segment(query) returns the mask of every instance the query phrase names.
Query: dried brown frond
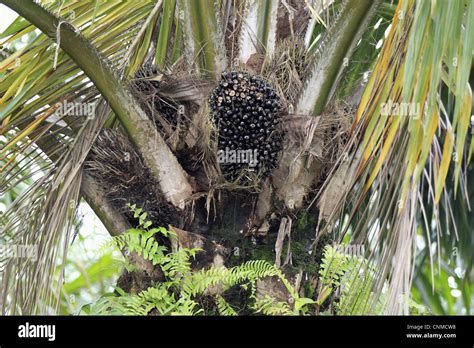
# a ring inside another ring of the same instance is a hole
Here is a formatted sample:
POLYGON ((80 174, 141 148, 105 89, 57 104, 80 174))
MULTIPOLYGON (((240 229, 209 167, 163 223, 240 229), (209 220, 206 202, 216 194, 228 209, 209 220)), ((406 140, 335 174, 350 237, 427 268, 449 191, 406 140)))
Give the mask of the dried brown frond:
POLYGON ((103 129, 98 137, 88 156, 85 166, 86 172, 96 179, 103 187, 107 188, 107 197, 118 211, 125 215, 132 226, 137 223, 127 207, 127 203, 135 204, 148 213, 148 218, 157 226, 183 226, 182 215, 174 207, 165 200, 158 184, 154 181, 150 171, 125 135, 119 131, 103 129))
POLYGON ((277 47, 275 53, 270 60, 266 61, 262 69, 262 75, 266 78, 277 88, 278 92, 281 97, 285 107, 291 113, 292 109, 295 104, 311 65, 312 57, 308 52, 304 44, 303 38, 299 37, 284 39, 277 47))
POLYGON ((243 20, 242 12, 245 10, 245 5, 244 1, 240 0, 225 0, 222 2, 223 6, 223 14, 222 16, 226 39, 225 42, 227 54, 227 57, 229 57, 229 61, 233 62, 238 56, 240 44, 239 43, 240 34, 242 30, 244 21, 243 20))
POLYGON ((198 109, 205 99, 209 90, 209 84, 203 80, 191 75, 187 72, 182 70, 183 66, 174 66, 172 74, 167 74, 160 72, 152 65, 144 65, 137 73, 131 84, 132 91, 149 117, 154 120, 157 127, 174 151, 179 149, 185 147, 185 137, 189 129, 189 125, 198 109))
POLYGON ((316 137, 320 137, 324 139, 323 158, 326 163, 332 166, 343 153, 349 137, 354 116, 356 109, 352 107, 341 104, 333 104, 322 114, 315 135, 316 137))
POLYGON ((295 38, 300 36, 305 33, 310 17, 311 17, 310 12, 304 1, 298 0, 284 0, 280 2, 278 10, 277 29, 277 41, 281 41, 287 38, 295 38))

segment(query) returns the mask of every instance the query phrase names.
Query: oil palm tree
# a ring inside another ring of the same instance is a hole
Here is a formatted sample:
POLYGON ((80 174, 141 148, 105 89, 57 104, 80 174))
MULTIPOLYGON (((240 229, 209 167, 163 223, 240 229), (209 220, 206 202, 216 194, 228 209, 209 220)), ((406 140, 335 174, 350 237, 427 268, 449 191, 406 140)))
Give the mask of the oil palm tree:
MULTIPOLYGON (((474 144, 468 137, 473 96, 469 83, 474 43, 474 4, 470 1, 401 1, 397 3, 362 0, 330 1, 238 0, 154 0, 137 2, 115 1, 0 1, 21 15, 1 36, 4 57, 0 64, 2 193, 11 191, 31 175, 35 182, 14 201, 2 218, 1 243, 37 245, 38 261, 18 258, 1 261, 3 313, 43 313, 56 309, 57 281, 53 282, 55 262, 66 255, 77 204, 83 196, 112 235, 119 235, 134 223, 124 207, 128 203, 140 205, 156 222, 178 231, 182 244, 205 241, 223 248, 204 247, 211 258, 220 252, 228 265, 256 258, 270 258, 280 267, 282 253, 286 253, 283 269, 296 275, 296 283, 313 281, 321 260, 321 247, 331 242, 361 245, 373 276, 368 302, 349 301, 340 313, 407 313, 414 266, 417 227, 424 228, 429 242, 434 233, 441 242, 455 225, 451 201, 462 202, 464 211, 469 208, 467 175, 474 144), (276 166, 247 180, 227 178, 215 157, 224 129, 217 120, 220 112, 232 111, 233 106, 216 106, 219 88, 239 78, 262 84, 278 98, 278 132, 283 139, 276 166), (93 118, 68 115, 62 105, 94 105, 93 118), (22 49, 10 53, 6 45, 38 29, 42 31, 22 49), (441 227, 440 204, 449 222, 441 227)), ((135 258, 142 276, 157 281, 163 275, 140 257, 135 258)), ((351 294, 361 293, 361 281, 351 283, 351 294)), ((316 299, 324 299, 323 288, 317 286, 316 299)))

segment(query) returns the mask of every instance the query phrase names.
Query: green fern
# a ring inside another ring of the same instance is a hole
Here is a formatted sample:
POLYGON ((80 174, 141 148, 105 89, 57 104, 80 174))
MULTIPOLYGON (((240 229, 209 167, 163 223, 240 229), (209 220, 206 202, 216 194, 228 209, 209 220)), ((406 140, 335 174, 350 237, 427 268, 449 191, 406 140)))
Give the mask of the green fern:
POLYGON ((216 295, 217 302, 217 306, 219 314, 223 316, 237 316, 237 313, 232 307, 222 296, 218 295, 217 297, 216 295))
POLYGON ((166 246, 159 245, 155 238, 156 231, 146 231, 138 229, 130 229, 119 236, 114 237, 113 241, 119 249, 127 249, 128 253, 135 252, 148 260, 152 261, 153 265, 157 265, 165 254, 167 250, 166 246))
POLYGON ((187 249, 183 248, 173 253, 171 253, 161 256, 160 254, 158 257, 157 264, 161 266, 162 271, 164 272, 165 276, 172 279, 176 279, 184 277, 191 272, 191 263, 190 259, 195 257, 196 253, 202 249, 187 249))
POLYGON ((143 256, 147 260, 152 261, 153 265, 157 265, 165 256, 167 249, 165 246, 160 245, 156 240, 155 235, 158 234, 168 238, 176 238, 175 234, 162 227, 148 229, 152 224, 151 220, 146 220, 147 213, 143 212, 141 208, 137 208, 136 205, 132 205, 128 204, 129 209, 134 213, 134 217, 138 219, 138 228, 133 228, 126 231, 120 235, 114 237, 112 242, 121 250, 127 248, 129 252, 135 252, 143 256))
POLYGON ((223 280, 225 279, 226 275, 229 271, 225 268, 220 268, 212 267, 206 270, 205 269, 199 270, 191 274, 187 277, 183 279, 181 288, 182 292, 191 297, 196 296, 199 294, 205 293, 209 288, 217 286, 219 284, 223 284, 223 280))
POLYGON ((381 296, 379 301, 372 307, 372 301, 373 295, 372 290, 375 279, 375 271, 366 259, 357 256, 344 254, 334 247, 327 245, 324 249, 323 257, 319 271, 321 287, 320 304, 329 297, 330 293, 337 289, 339 293, 339 301, 333 304, 337 314, 344 315, 382 314, 383 310, 383 296, 381 296))
POLYGON ((279 274, 279 270, 275 266, 264 260, 252 260, 240 265, 232 268, 226 275, 225 280, 225 284, 230 287, 238 284, 246 280, 251 281, 255 281, 267 277, 275 276, 279 274))
POLYGON ((294 314, 288 303, 276 300, 270 296, 266 295, 264 299, 256 299, 253 307, 257 313, 261 313, 267 315, 292 315, 294 314))
POLYGON ((191 260, 201 250, 184 248, 174 252, 168 252, 167 248, 159 244, 155 237, 157 233, 168 238, 176 238, 175 234, 163 228, 151 228, 151 223, 146 220, 147 214, 134 205, 130 207, 139 224, 137 228, 128 230, 121 235, 113 239, 118 248, 139 254, 161 268, 166 279, 162 282, 155 285, 137 294, 128 294, 117 288, 118 296, 109 294, 90 307, 89 313, 107 315, 146 315, 155 310, 161 315, 195 315, 204 314, 204 310, 196 300, 198 296, 210 295, 214 300, 219 315, 237 315, 236 310, 220 295, 234 286, 239 286, 250 291, 250 298, 254 301, 250 308, 257 313, 269 315, 283 315, 306 314, 308 305, 315 303, 312 299, 301 298, 291 284, 277 267, 264 260, 252 260, 228 269, 224 267, 214 267, 193 271, 191 265, 191 260), (293 305, 267 297, 259 300, 256 296, 256 281, 268 277, 277 277, 284 285, 290 294, 293 305))
POLYGON ((338 252, 337 249, 327 245, 324 249, 323 257, 320 266, 319 274, 321 283, 325 285, 339 286, 341 278, 346 273, 347 269, 347 264, 349 256, 338 252))
MULTIPOLYGON (((377 272, 373 265, 368 262, 365 258, 358 256, 344 254, 334 247, 329 245, 325 246, 319 272, 319 278, 321 286, 318 304, 322 304, 327 299, 332 292, 338 291, 338 301, 333 303, 337 315, 378 315, 384 313, 387 297, 387 285, 384 286, 382 292, 375 301, 375 297, 372 291, 377 276, 377 272)), ((410 298, 406 299, 410 311, 426 313, 425 308, 419 305, 410 298)))

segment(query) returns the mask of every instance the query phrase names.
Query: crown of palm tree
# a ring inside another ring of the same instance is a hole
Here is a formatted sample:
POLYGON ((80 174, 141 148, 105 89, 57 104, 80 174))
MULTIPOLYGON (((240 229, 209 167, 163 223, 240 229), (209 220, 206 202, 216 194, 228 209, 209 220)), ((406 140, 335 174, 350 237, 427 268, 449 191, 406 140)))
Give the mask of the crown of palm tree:
MULTIPOLYGON (((113 235, 124 231, 120 216, 107 211, 108 204, 93 178, 85 173, 83 164, 99 133, 105 128, 122 128, 150 171, 166 200, 179 211, 184 211, 194 198, 194 186, 169 141, 148 116, 128 85, 140 68, 151 63, 166 74, 179 72, 197 81, 206 80, 213 85, 224 71, 243 69, 269 77, 284 100, 291 127, 303 129, 304 141, 284 148, 279 165, 272 176, 285 179, 273 181, 274 196, 289 210, 317 208, 318 215, 313 247, 326 235, 339 242, 348 234, 353 243, 366 245, 366 256, 377 271, 371 303, 366 304, 368 313, 382 296, 386 297, 385 313, 406 313, 408 305, 399 298, 410 291, 413 274, 416 228, 421 225, 429 237, 444 239, 454 221, 451 200, 464 201, 469 207, 467 173, 474 148, 474 142, 468 138, 472 105, 472 92, 469 84, 474 46, 474 3, 470 1, 400 1, 396 7, 381 1, 358 0, 336 1, 306 1, 304 6, 296 1, 176 0, 118 1, 42 1, 41 5, 31 1, 0 0, 20 15, 0 37, 2 48, 29 34, 30 42, 16 51, 3 53, 0 65, 1 179, 0 186, 2 194, 19 189, 25 180, 33 179, 33 184, 15 198, 2 218, 0 238, 4 243, 38 246, 38 262, 19 258, 0 261, 4 313, 43 313, 57 306, 57 275, 54 271, 58 258, 66 255, 77 203, 84 196, 113 235), (310 195, 310 190, 321 175, 314 149, 319 140, 314 131, 325 122, 333 100, 353 100, 356 107, 349 138, 330 166, 315 195, 310 195), (64 102, 95 103, 94 119, 60 116, 56 112, 64 102), (373 26, 380 27, 379 18, 385 23, 376 35, 383 43, 380 51, 374 48, 373 26), (440 224, 440 204, 446 216, 448 229, 440 224)), ((180 91, 199 103, 197 114, 206 114, 208 85, 195 83, 180 91)), ((255 204, 265 208, 268 198, 263 188, 255 204)))

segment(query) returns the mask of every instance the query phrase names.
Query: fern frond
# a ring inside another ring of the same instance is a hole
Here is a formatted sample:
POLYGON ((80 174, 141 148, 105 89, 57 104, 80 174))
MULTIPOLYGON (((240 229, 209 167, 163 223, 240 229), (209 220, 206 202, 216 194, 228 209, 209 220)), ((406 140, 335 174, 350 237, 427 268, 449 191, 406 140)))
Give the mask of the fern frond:
POLYGON ((340 279, 344 274, 346 270, 348 255, 337 252, 337 250, 328 244, 324 249, 323 256, 321 263, 319 272, 321 281, 324 285, 329 285, 340 286, 340 279))
POLYGON ((176 301, 173 293, 168 291, 168 284, 163 283, 156 287, 150 287, 138 294, 143 306, 145 305, 149 312, 150 310, 155 309, 162 315, 166 315, 174 309, 176 305, 176 301))
MULTIPOLYGON (((136 252, 160 267, 166 277, 165 281, 155 285, 137 294, 127 294, 117 288, 120 296, 106 296, 102 298, 88 311, 92 314, 117 315, 147 315, 155 309, 161 315, 198 315, 205 312, 194 299, 204 294, 213 287, 219 287, 220 292, 224 292, 234 286, 239 285, 245 289, 250 289, 250 298, 255 304, 254 309, 258 312, 270 315, 276 314, 283 315, 303 313, 307 304, 315 302, 313 300, 299 297, 296 291, 280 270, 274 265, 264 260, 252 260, 230 269, 223 267, 213 267, 192 272, 191 259, 202 250, 197 248, 191 249, 183 248, 168 254, 166 247, 159 245, 155 238, 156 233, 171 236, 166 229, 158 228, 146 229, 150 226, 146 220, 146 213, 134 205, 128 207, 134 212, 134 216, 139 219, 139 228, 129 230, 114 238, 115 244, 121 249, 126 249, 130 252, 136 252), (293 311, 288 303, 277 301, 268 296, 263 300, 256 297, 256 281, 267 277, 277 277, 285 286, 295 301, 295 307, 293 311)), ((219 293, 214 297, 218 311, 222 315, 238 315, 232 307, 219 293)))
POLYGON ((267 315, 293 315, 293 313, 289 306, 286 302, 277 301, 273 298, 267 295, 266 295, 264 299, 256 299, 255 303, 253 307, 257 313, 261 313, 267 315))
POLYGON ((275 266, 264 260, 252 260, 240 265, 232 268, 226 277, 226 285, 230 287, 237 284, 241 283, 246 280, 254 281, 258 279, 279 275, 279 270, 275 266))
POLYGON ((182 285, 182 291, 190 296, 195 296, 198 294, 203 293, 209 288, 223 283, 227 274, 229 271, 225 268, 219 268, 211 267, 210 269, 204 270, 200 270, 192 274, 188 277, 183 280, 182 285))
POLYGON ((171 312, 171 315, 178 315, 193 316, 198 315, 203 313, 205 311, 201 308, 197 309, 198 304, 193 300, 189 298, 185 297, 181 297, 177 303, 177 305, 175 309, 171 312))
MULTIPOLYGON (((357 315, 382 313, 383 304, 381 296, 374 309, 370 310, 367 305, 374 296, 372 289, 374 287, 376 271, 372 265, 364 258, 345 254, 338 251, 337 248, 327 245, 324 249, 323 257, 319 271, 321 284, 325 287, 325 291, 332 288, 339 288, 340 295, 339 302, 335 304, 336 312, 341 315, 357 315)), ((324 300, 328 297, 326 293, 324 300)))
POLYGON ((225 316, 235 316, 239 315, 237 313, 232 307, 222 296, 218 295, 217 298, 217 306, 219 314, 225 316))
POLYGON ((153 265, 160 263, 164 256, 167 249, 165 246, 159 245, 155 238, 155 230, 145 231, 138 229, 130 229, 122 234, 113 238, 114 242, 120 250, 127 248, 129 252, 135 252, 143 256, 147 260, 152 261, 153 265))
POLYGON ((166 277, 173 278, 177 276, 183 277, 191 272, 191 263, 190 258, 195 256, 195 255, 200 249, 197 248, 193 249, 184 249, 184 248, 172 253, 165 255, 159 259, 158 263, 161 267, 166 277))

